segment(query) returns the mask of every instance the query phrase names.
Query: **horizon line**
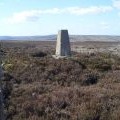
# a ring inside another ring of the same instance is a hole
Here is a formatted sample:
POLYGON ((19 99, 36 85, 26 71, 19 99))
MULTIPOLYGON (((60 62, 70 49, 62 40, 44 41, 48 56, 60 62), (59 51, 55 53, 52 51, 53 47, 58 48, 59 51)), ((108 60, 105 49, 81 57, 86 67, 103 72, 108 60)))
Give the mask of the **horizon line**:
MULTIPOLYGON (((42 36, 53 36, 51 35, 56 36, 58 35, 56 34, 48 34, 44 35, 0 35, 0 37, 29 37, 42 36)), ((69 36, 120 36, 120 34, 118 35, 119 34, 113 35, 115 34, 69 34, 69 36)))

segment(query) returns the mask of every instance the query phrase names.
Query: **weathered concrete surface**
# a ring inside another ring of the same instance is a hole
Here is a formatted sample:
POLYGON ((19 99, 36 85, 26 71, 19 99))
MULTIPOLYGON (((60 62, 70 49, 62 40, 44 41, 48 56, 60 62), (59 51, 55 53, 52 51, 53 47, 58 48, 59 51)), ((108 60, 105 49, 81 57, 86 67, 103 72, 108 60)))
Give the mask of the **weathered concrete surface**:
POLYGON ((68 30, 61 30, 58 32, 57 41, 56 48, 56 52, 55 56, 58 57, 67 57, 71 56, 71 52, 70 43, 69 39, 68 30))

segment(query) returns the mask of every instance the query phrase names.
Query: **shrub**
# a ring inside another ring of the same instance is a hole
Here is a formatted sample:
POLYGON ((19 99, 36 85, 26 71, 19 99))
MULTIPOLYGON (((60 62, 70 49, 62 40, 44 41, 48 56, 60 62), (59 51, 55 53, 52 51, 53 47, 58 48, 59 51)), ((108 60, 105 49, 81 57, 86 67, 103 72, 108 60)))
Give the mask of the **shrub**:
POLYGON ((38 52, 30 54, 34 57, 44 57, 48 55, 44 52, 38 52))
POLYGON ((7 68, 3 82, 3 87, 5 109, 7 117, 7 120, 115 120, 119 119, 120 105, 120 72, 119 68, 120 62, 119 57, 101 53, 88 54, 84 54, 74 53, 72 58, 66 59, 55 59, 50 56, 53 52, 54 45, 55 44, 51 43, 51 48, 45 47, 46 43, 42 44, 39 44, 39 50, 36 43, 32 42, 32 45, 28 43, 21 44, 13 43, 6 44, 6 59, 4 67, 7 68))

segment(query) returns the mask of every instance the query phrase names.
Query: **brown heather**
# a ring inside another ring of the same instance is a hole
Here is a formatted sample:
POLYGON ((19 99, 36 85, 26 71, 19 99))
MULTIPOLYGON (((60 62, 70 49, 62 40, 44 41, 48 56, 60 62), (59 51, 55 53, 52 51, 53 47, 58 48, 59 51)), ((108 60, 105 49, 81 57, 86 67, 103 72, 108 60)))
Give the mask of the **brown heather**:
POLYGON ((22 42, 18 44, 17 42, 10 43, 6 42, 8 43, 4 43, 4 52, 6 53, 4 66, 5 72, 5 77, 3 82, 4 86, 5 109, 7 118, 7 120, 120 120, 120 58, 117 56, 104 53, 98 53, 86 55, 87 54, 74 53, 73 58, 64 59, 60 59, 56 60, 50 56, 54 53, 53 45, 54 47, 54 43, 50 42, 34 42, 26 43, 22 42), (47 46, 49 43, 49 47, 47 46))

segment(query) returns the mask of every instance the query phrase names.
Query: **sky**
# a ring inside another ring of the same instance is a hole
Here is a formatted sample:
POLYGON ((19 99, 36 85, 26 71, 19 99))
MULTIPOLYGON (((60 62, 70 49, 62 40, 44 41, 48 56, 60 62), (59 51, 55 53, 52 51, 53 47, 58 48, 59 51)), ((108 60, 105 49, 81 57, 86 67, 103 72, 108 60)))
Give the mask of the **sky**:
POLYGON ((58 30, 64 29, 68 29, 69 33, 69 34, 84 35, 120 35, 120 0, 0 0, 0 36, 25 36, 44 35, 57 34, 58 30))

